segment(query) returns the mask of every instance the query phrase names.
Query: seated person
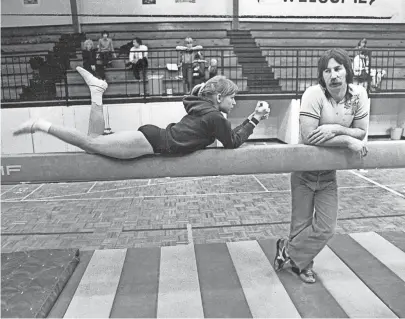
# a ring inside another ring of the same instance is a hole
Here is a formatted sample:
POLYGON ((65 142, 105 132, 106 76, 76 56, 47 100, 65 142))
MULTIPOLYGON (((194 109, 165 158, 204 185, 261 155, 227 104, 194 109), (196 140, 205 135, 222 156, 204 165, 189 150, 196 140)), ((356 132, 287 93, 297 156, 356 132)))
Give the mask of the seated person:
POLYGON ((380 69, 374 69, 374 68, 370 70, 371 80, 371 89, 374 90, 378 91, 382 89, 381 88, 382 79, 387 76, 385 75, 387 74, 386 70, 380 69))
POLYGON ((213 58, 210 60, 210 64, 208 68, 208 79, 212 79, 211 78, 218 75, 218 69, 217 65, 218 65, 217 59, 213 58))
POLYGON ((198 84, 200 84, 205 81, 205 66, 207 62, 208 61, 204 60, 203 54, 199 51, 197 51, 194 56, 193 63, 192 62, 193 71, 192 82, 192 86, 194 86, 198 84))
POLYGON ((129 56, 129 61, 126 65, 131 67, 132 68, 135 79, 140 80, 140 72, 142 72, 143 80, 145 80, 147 70, 148 66, 148 58, 147 60, 148 52, 148 48, 147 46, 142 44, 142 40, 139 38, 135 38, 133 41, 133 46, 130 51, 129 56))
POLYGON ((371 79, 370 75, 369 64, 369 60, 368 51, 366 50, 361 50, 359 54, 355 56, 354 60, 353 61, 353 68, 354 76, 353 83, 356 84, 360 85, 367 89, 368 86, 371 79))
POLYGON ((382 69, 372 68, 370 70, 370 58, 371 52, 367 49, 363 49, 354 59, 353 63, 354 79, 354 83, 361 85, 367 89, 370 85, 370 90, 380 90, 381 88, 382 79, 386 76, 386 71, 382 69))
POLYGON ((109 66, 112 64, 112 58, 116 58, 114 51, 113 43, 111 38, 109 38, 109 34, 106 30, 101 33, 102 37, 99 39, 98 44, 98 57, 104 67, 109 66))
POLYGON ((31 119, 23 124, 14 131, 14 135, 29 134, 39 131, 52 135, 65 142, 78 147, 89 153, 98 154, 119 159, 131 159, 150 154, 186 154, 203 149, 210 145, 217 139, 223 144, 224 148, 231 149, 237 148, 245 142, 261 119, 268 117, 270 110, 268 103, 263 101, 257 103, 255 111, 240 125, 232 129, 231 124, 222 113, 229 113, 236 103, 234 97, 239 88, 231 81, 222 76, 218 76, 211 79, 204 84, 200 84, 193 88, 191 95, 184 98, 183 103, 187 114, 179 122, 170 124, 165 129, 152 125, 144 125, 136 130, 116 132, 111 135, 102 135, 105 128, 102 97, 108 86, 106 82, 95 77, 81 67, 76 67, 77 71, 81 74, 90 89, 92 105, 90 110, 89 127, 87 135, 74 128, 69 128, 40 119, 31 119))
POLYGON ((82 51, 83 64, 83 68, 94 75, 95 76, 102 78, 100 79, 105 79, 105 75, 104 68, 103 66, 97 64, 97 51, 94 47, 94 43, 91 39, 87 39, 84 43, 84 48, 82 51))

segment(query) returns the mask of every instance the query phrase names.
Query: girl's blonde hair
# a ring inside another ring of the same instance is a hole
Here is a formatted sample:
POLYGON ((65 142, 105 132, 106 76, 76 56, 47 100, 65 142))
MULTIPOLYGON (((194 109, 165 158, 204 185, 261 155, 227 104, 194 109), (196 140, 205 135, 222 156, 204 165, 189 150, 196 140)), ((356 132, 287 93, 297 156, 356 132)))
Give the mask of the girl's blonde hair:
POLYGON ((91 49, 95 48, 94 47, 94 44, 92 40, 91 39, 87 39, 86 41, 85 39, 83 46, 84 44, 84 49, 87 49, 87 45, 89 44, 91 45, 91 49))
POLYGON ((198 96, 207 97, 211 97, 216 94, 220 94, 223 96, 227 96, 238 93, 238 88, 236 84, 224 76, 218 75, 208 80, 205 84, 203 83, 198 85, 193 88, 192 93, 194 96, 198 91, 198 96))

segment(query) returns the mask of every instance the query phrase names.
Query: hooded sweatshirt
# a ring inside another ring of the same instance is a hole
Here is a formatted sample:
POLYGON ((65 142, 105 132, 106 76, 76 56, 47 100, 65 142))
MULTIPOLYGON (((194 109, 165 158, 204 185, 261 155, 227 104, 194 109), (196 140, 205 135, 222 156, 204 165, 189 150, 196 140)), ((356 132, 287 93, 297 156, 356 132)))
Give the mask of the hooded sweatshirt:
POLYGON ((213 143, 217 139, 223 144, 224 148, 231 149, 237 148, 247 140, 249 136, 253 133, 254 125, 247 119, 240 125, 232 130, 231 124, 223 115, 219 110, 214 107, 212 101, 201 97, 193 96, 188 96, 183 99, 183 102, 187 115, 182 118, 180 122, 169 124, 165 130, 162 130, 165 135, 166 145, 166 151, 170 153, 190 153, 204 148, 213 143))

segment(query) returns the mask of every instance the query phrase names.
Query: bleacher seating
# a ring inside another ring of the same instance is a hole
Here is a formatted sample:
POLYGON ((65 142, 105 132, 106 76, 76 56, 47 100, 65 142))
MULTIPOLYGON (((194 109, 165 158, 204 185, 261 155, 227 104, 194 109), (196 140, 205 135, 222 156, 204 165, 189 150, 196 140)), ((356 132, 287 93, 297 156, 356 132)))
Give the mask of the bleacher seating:
POLYGON ((303 90, 310 85, 317 83, 317 62, 319 57, 326 48, 341 47, 354 54, 353 50, 359 40, 365 37, 368 41, 367 47, 373 51, 371 64, 373 68, 383 69, 388 72, 382 83, 382 89, 397 90, 405 90, 405 37, 405 24, 358 24, 336 23, 282 23, 245 22, 240 24, 241 29, 250 30, 260 48, 275 76, 279 80, 283 91, 303 90), (297 49, 299 56, 297 69, 297 49), (396 50, 390 53, 386 50, 396 50))
MULTIPOLYGON (((182 80, 178 78, 179 72, 171 72, 166 69, 166 63, 179 63, 179 53, 173 50, 178 45, 183 45, 185 36, 191 36, 197 44, 203 45, 205 59, 216 58, 219 64, 219 73, 228 76, 240 86, 241 91, 252 92, 263 92, 267 85, 274 85, 273 91, 281 90, 286 92, 304 89, 310 85, 316 83, 318 58, 323 50, 332 47, 342 47, 352 51, 359 39, 366 37, 368 41, 368 47, 374 51, 372 61, 379 68, 387 70, 387 74, 381 87, 390 90, 405 90, 405 26, 400 24, 389 24, 303 23, 240 22, 240 30, 250 30, 250 36, 259 48, 259 55, 248 56, 249 47, 244 48, 244 41, 250 41, 247 36, 239 39, 230 37, 231 22, 187 22, 94 24, 83 24, 81 27, 86 36, 96 42, 103 30, 109 30, 115 49, 139 36, 149 48, 149 68, 146 83, 133 79, 132 71, 126 70, 124 59, 114 60, 112 67, 107 69, 106 76, 110 83, 109 94, 127 96, 140 94, 146 86, 149 94, 166 94, 169 87, 174 94, 183 92, 182 80), (388 56, 378 50, 395 50, 395 54, 388 56), (252 72, 258 68, 262 69, 256 77, 252 72), (262 80, 269 84, 257 85, 262 80), (299 49, 298 66, 296 49, 299 49), (264 68, 260 53, 264 58, 264 68)), ((2 100, 18 100, 23 86, 29 84, 32 77, 32 70, 29 64, 29 57, 25 57, 30 51, 34 55, 45 55, 47 51, 51 50, 62 34, 73 33, 73 26, 50 27, 20 28, 2 28, 2 90, 1 94, 2 100)), ((76 57, 71 59, 67 77, 70 97, 80 97, 89 95, 81 87, 74 70, 77 65, 82 65, 81 51, 76 51, 76 57)), ((61 81, 57 86, 57 97, 62 98, 65 90, 65 84, 61 81)))
MULTIPOLYGON (((269 66, 274 73, 276 78, 280 79, 280 83, 284 91, 295 91, 297 86, 299 90, 303 90, 310 85, 317 83, 317 68, 318 58, 325 49, 316 51, 301 49, 303 50, 281 49, 262 49, 263 55, 265 56, 269 66), (297 60, 297 51, 299 55, 297 60)), ((386 51, 375 51, 372 60, 372 68, 380 69, 384 69, 387 73, 382 83, 382 89, 401 90, 405 89, 405 51, 388 56, 386 51)), ((354 50, 348 50, 354 56, 354 50)))

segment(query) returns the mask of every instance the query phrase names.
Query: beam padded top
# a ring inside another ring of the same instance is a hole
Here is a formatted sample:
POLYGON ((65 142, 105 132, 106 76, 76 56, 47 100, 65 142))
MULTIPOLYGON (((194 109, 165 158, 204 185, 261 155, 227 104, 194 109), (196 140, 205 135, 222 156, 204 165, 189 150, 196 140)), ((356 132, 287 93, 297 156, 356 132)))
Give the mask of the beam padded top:
POLYGON ((57 153, 8 155, 2 156, 2 184, 10 184, 24 182, 40 183, 45 182, 94 181, 170 177, 233 175, 272 173, 286 173, 296 171, 325 170, 367 169, 382 168, 405 168, 405 141, 375 141, 367 143, 368 155, 363 158, 347 149, 309 146, 305 145, 251 145, 247 144, 237 149, 232 150, 217 148, 202 150, 191 154, 180 156, 168 156, 154 155, 131 160, 120 160, 82 153, 57 153))

